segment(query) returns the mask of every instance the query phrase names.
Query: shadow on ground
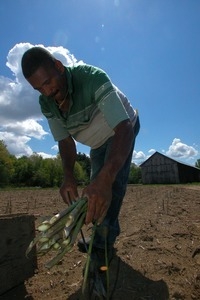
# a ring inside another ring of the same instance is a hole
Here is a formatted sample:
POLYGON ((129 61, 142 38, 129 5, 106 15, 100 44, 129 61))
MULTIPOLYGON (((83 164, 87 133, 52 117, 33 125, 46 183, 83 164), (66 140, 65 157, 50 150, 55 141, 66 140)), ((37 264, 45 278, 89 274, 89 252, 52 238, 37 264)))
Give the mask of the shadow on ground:
POLYGON ((28 295, 28 293, 24 284, 22 284, 12 289, 1 295, 0 296, 0 300, 14 300, 12 299, 21 300, 25 299, 27 300, 31 300, 33 299, 32 296, 28 295))
MULTIPOLYGON (((126 263, 122 261, 120 257, 116 255, 113 260, 110 267, 110 295, 109 299, 112 300, 169 300, 169 291, 167 285, 163 280, 155 281, 151 280, 147 278, 138 271, 135 270, 126 263)), ((95 300, 99 299, 92 295, 88 295, 83 296, 80 289, 67 299, 69 300, 95 300)))

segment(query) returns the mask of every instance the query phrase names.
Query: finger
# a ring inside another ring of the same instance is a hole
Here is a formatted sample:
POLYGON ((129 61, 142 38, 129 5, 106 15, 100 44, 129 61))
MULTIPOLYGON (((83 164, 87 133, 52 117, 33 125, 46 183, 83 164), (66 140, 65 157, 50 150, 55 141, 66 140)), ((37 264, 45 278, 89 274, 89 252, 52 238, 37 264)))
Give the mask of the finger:
POLYGON ((78 200, 79 199, 79 195, 77 189, 73 189, 69 191, 70 195, 69 198, 70 196, 70 201, 73 202, 78 200))
POLYGON ((69 190, 67 193, 67 197, 70 204, 74 203, 73 202, 73 201, 70 195, 70 194, 69 190))
POLYGON ((103 221, 106 215, 107 211, 108 210, 104 210, 103 213, 101 213, 99 218, 97 220, 97 224, 100 225, 103 221))
POLYGON ((99 212, 97 216, 95 216, 97 221, 98 225, 103 221, 107 213, 108 208, 104 205, 104 206, 101 207, 101 209, 99 209, 99 212))
POLYGON ((76 200, 78 199, 78 191, 76 189, 68 188, 61 188, 60 191, 60 193, 65 203, 69 204, 68 205, 72 203, 76 200))
POLYGON ((64 202, 68 204, 68 199, 66 193, 62 190, 64 189, 60 188, 60 194, 64 202))
POLYGON ((72 204, 79 199, 78 196, 79 195, 72 190, 70 190, 66 192, 69 205, 70 204, 72 204))
MULTIPOLYGON (((90 199, 92 198, 88 199, 88 208, 87 210, 85 222, 86 224, 87 225, 95 220, 95 209, 96 211, 95 203, 94 199, 90 199)), ((88 198, 86 195, 85 196, 88 198)))
POLYGON ((97 221, 98 221, 98 220, 101 216, 100 210, 96 207, 95 208, 95 213, 93 217, 94 220, 97 221))
POLYGON ((60 189, 60 193, 63 200, 63 201, 69 205, 70 203, 70 191, 69 193, 68 189, 61 187, 60 189))

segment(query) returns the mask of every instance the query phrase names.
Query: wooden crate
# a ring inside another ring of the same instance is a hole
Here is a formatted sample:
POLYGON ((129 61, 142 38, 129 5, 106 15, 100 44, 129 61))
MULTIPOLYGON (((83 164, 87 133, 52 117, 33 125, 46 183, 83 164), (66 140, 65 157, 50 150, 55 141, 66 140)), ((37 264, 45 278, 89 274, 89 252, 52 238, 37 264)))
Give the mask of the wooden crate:
POLYGON ((37 263, 36 254, 33 249, 28 259, 25 255, 25 252, 30 242, 35 235, 35 220, 34 216, 30 215, 5 215, 0 217, 0 295, 8 291, 12 288, 17 286, 22 283, 29 278, 34 275, 34 272, 37 267, 37 263))

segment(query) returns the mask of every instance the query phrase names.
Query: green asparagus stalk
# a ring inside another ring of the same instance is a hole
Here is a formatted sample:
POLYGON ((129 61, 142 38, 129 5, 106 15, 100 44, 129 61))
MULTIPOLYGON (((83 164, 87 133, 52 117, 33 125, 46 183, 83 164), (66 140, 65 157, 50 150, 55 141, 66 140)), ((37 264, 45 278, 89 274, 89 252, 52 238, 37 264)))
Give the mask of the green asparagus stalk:
POLYGON ((87 210, 87 198, 82 198, 77 201, 72 203, 68 208, 50 218, 50 220, 45 220, 37 227, 38 233, 34 240, 31 242, 26 251, 27 256, 36 245, 36 250, 38 255, 43 255, 52 250, 56 251, 57 255, 50 261, 46 265, 47 268, 51 268, 62 259, 65 253, 70 251, 74 244, 76 240, 78 234, 83 226, 87 210))
POLYGON ((93 244, 95 232, 97 224, 97 222, 95 222, 92 233, 89 245, 89 249, 88 250, 86 263, 85 268, 83 281, 82 288, 82 293, 83 295, 86 289, 87 282, 89 270, 90 260, 91 262, 91 256, 93 244))
MULTIPOLYGON (((70 240, 66 247, 66 245, 61 245, 61 249, 58 254, 58 255, 48 262, 45 266, 50 269, 51 268, 55 265, 62 259, 65 254, 65 253, 70 251, 74 244, 78 234, 83 224, 85 218, 85 214, 82 214, 80 217, 80 218, 77 223, 77 224, 72 233, 71 240, 69 236, 68 239, 70 239, 70 240)), ((64 244, 64 241, 63 242, 64 244)))

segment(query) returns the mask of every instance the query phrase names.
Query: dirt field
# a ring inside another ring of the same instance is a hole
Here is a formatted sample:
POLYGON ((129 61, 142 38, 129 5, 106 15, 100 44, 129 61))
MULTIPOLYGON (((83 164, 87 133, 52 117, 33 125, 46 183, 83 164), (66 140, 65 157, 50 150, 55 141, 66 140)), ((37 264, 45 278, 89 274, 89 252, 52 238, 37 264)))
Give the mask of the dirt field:
MULTIPOLYGON (((200 300, 200 186, 186 185, 156 186, 137 186, 131 185, 128 189, 120 215, 121 233, 116 243, 116 255, 112 263, 112 279, 116 284, 112 296, 112 300, 131 299, 143 300, 187 299, 200 300)), ((80 299, 80 292, 82 277, 82 269, 86 260, 86 256, 78 251, 75 244, 73 251, 65 256, 62 262, 50 270, 45 269, 44 264, 50 257, 45 256, 38 258, 38 269, 35 275, 22 285, 1 296, 0 300, 15 299, 32 299, 37 300, 54 299, 71 300, 80 299)), ((30 190, 0 191, 0 214, 17 213, 23 213, 34 214, 36 218, 36 225, 43 216, 52 215, 65 208, 57 190, 48 190, 36 189, 30 190)))

